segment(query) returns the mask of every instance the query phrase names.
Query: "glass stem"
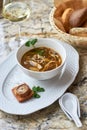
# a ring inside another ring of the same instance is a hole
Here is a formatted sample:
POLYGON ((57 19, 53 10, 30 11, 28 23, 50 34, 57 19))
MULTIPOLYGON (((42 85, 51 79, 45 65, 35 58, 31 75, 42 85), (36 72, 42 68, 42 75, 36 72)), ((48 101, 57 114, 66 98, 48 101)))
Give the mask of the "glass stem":
POLYGON ((18 29, 19 41, 21 38, 21 27, 19 23, 18 25, 18 29))

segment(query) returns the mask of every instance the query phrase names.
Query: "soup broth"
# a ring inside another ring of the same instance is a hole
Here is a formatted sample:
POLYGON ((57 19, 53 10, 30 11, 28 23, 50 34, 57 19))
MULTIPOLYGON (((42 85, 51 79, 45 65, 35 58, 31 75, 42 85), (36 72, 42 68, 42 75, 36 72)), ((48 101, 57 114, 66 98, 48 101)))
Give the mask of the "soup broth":
POLYGON ((37 47, 39 48, 35 48, 31 50, 30 50, 24 54, 21 60, 21 65, 26 68, 30 70, 37 71, 42 71, 40 72, 44 71, 48 71, 54 69, 59 66, 61 65, 62 61, 62 59, 60 55, 52 49, 51 48, 43 47, 37 47))

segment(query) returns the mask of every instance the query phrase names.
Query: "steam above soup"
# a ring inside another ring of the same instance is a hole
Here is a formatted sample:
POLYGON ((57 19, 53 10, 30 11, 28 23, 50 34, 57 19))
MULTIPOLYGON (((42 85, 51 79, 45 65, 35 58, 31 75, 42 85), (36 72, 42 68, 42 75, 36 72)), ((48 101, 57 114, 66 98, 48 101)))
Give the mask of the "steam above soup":
POLYGON ((60 55, 52 49, 51 48, 43 47, 37 47, 39 48, 35 48, 31 50, 30 50, 24 54, 21 60, 21 65, 26 68, 30 70, 37 71, 42 71, 40 72, 44 71, 48 71, 54 69, 59 66, 61 65, 62 61, 62 59, 60 55))

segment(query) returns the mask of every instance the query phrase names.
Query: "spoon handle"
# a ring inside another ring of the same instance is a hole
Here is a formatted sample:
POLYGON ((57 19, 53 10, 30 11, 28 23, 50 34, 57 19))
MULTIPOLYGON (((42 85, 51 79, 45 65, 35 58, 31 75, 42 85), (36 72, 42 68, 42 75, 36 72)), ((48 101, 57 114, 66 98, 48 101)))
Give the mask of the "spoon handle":
POLYGON ((77 117, 79 116, 74 115, 76 116, 73 115, 72 117, 77 127, 82 127, 82 124, 79 118, 77 117))

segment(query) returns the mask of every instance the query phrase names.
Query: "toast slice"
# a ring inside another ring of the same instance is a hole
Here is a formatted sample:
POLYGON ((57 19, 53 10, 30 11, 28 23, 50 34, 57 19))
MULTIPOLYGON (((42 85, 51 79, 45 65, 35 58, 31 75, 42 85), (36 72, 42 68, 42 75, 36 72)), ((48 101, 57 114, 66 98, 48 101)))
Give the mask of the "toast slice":
POLYGON ((13 88, 12 91, 14 95, 19 102, 23 102, 29 99, 33 96, 33 92, 30 88, 25 82, 24 84, 22 84, 13 88))

